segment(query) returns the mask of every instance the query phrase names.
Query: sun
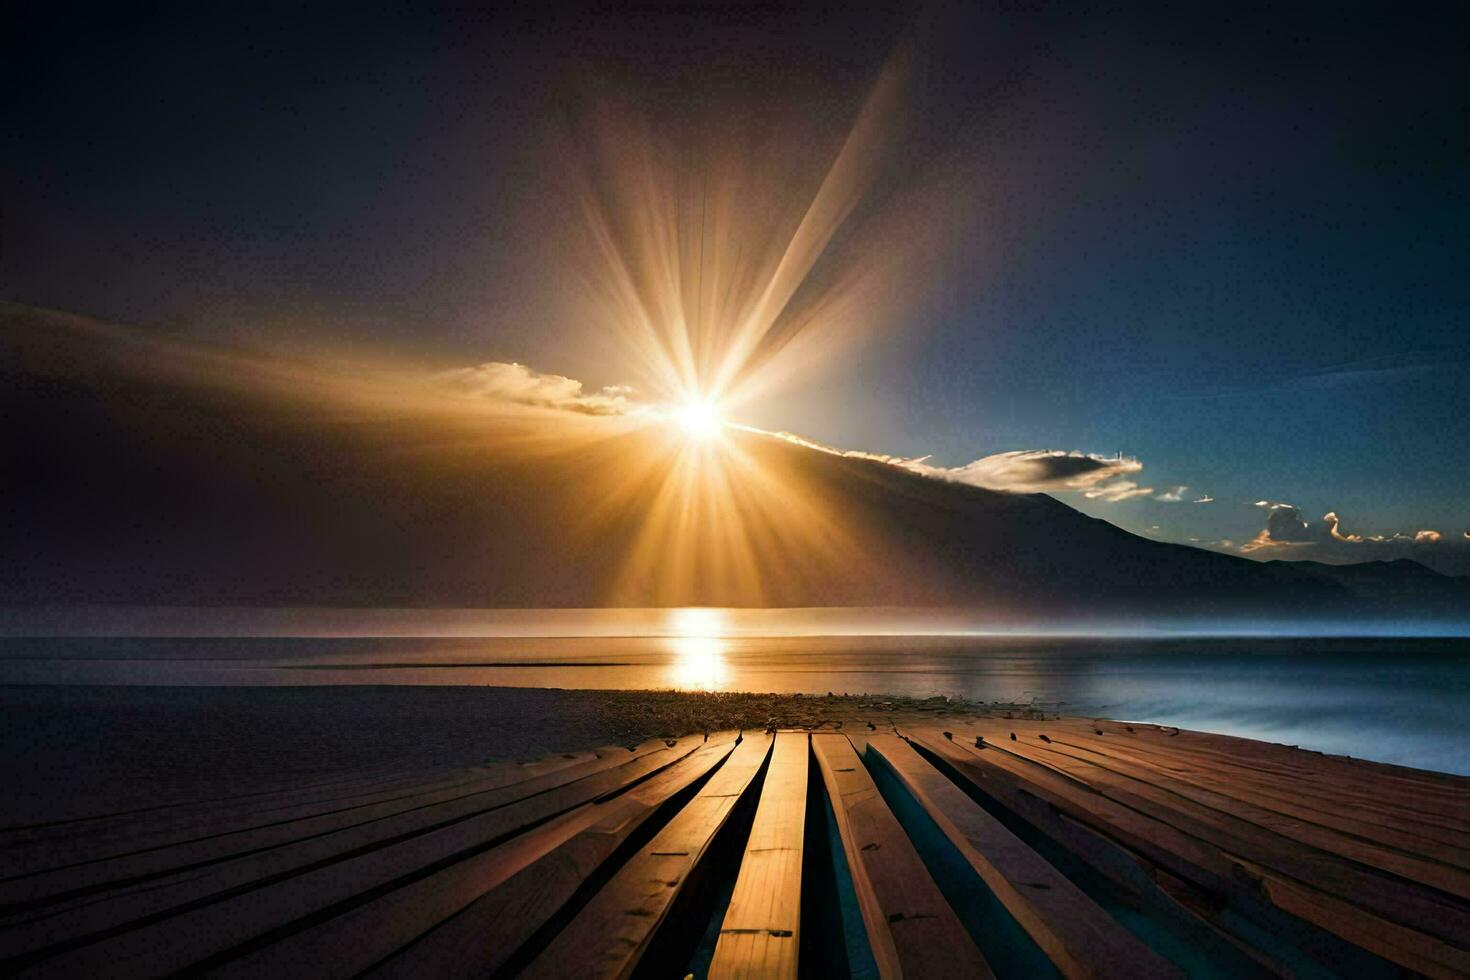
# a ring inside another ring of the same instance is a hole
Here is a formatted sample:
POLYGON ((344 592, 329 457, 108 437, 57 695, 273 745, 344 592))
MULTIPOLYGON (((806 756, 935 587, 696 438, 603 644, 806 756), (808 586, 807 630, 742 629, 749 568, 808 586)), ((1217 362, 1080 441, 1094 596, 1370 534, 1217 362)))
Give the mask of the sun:
POLYGON ((713 403, 706 401, 690 401, 674 409, 673 418, 690 438, 701 440, 711 440, 720 433, 725 424, 718 409, 713 403))

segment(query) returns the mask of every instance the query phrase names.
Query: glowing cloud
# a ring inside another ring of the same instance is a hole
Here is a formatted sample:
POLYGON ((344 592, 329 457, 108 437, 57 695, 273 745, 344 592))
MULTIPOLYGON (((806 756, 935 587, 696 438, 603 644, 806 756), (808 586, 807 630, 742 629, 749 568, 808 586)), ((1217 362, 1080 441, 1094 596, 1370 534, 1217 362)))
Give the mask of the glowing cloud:
POLYGON ((1397 532, 1390 534, 1367 535, 1345 531, 1338 513, 1329 510, 1318 523, 1305 520, 1299 508, 1289 504, 1260 500, 1254 505, 1268 511, 1266 526, 1251 540, 1239 546, 1239 552, 1264 557, 1287 555, 1335 563, 1407 559, 1423 562, 1453 575, 1470 571, 1470 548, 1431 529, 1423 529, 1411 534, 1397 532))
POLYGON ((628 396, 632 390, 624 386, 607 387, 597 394, 585 394, 581 382, 559 375, 538 373, 519 363, 487 362, 477 366, 449 371, 442 375, 443 381, 453 390, 476 396, 597 415, 626 414, 630 408, 628 396))
MULTIPOLYGON (((963 466, 941 471, 945 478, 986 488, 1020 492, 1075 491, 1091 491, 1116 478, 1141 471, 1142 463, 1136 459, 1120 456, 1112 457, 1057 450, 1027 450, 999 453, 976 460, 963 466)), ((938 474, 938 468, 929 468, 938 474)))

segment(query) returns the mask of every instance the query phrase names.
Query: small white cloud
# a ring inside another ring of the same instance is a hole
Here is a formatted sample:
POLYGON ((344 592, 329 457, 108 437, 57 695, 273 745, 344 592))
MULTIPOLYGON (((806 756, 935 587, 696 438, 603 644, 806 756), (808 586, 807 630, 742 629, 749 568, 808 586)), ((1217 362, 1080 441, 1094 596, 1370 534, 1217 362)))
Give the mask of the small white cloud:
POLYGON ((1184 492, 1189 488, 1183 484, 1172 488, 1156 495, 1155 499, 1164 502, 1182 502, 1184 492))
POLYGON ((1084 492, 1084 496, 1089 499, 1097 499, 1114 503, 1138 497, 1147 496, 1153 493, 1153 487, 1141 487, 1133 481, 1127 480, 1116 480, 1106 484, 1092 487, 1084 492))

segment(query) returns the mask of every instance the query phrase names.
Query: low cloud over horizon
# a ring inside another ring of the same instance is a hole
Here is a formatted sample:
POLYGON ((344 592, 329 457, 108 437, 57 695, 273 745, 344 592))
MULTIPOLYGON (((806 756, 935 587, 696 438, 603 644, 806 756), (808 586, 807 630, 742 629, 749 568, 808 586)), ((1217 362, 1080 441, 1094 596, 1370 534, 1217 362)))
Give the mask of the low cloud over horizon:
POLYGON ((1239 552, 1259 558, 1311 559, 1331 563, 1344 563, 1374 561, 1414 560, 1447 574, 1470 574, 1470 532, 1463 532, 1458 538, 1433 529, 1418 529, 1411 533, 1395 532, 1391 534, 1365 535, 1345 531, 1339 515, 1330 510, 1317 522, 1305 520, 1300 509, 1292 504, 1262 499, 1253 505, 1267 512, 1266 526, 1250 541, 1239 546, 1239 552))

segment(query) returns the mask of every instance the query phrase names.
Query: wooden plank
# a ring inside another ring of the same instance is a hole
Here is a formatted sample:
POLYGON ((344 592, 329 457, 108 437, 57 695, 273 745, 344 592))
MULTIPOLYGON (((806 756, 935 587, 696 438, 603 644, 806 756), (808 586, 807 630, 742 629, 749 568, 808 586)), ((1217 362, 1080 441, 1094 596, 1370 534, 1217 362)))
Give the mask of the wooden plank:
POLYGON ((813 734, 811 741, 832 806, 875 962, 882 976, 994 976, 989 966, 942 895, 919 856, 845 735, 813 734))
MULTIPOLYGON (((1103 832, 1178 877, 1230 898, 1236 909, 1270 929, 1291 933, 1291 940, 1333 966, 1342 956, 1310 935, 1293 929, 1290 921, 1264 913, 1278 906, 1261 907, 1262 891, 1242 859, 1153 816, 1104 795, 1080 780, 1007 750, 1018 743, 993 741, 988 749, 972 749, 973 729, 962 736, 957 732, 953 746, 964 756, 956 767, 985 791, 1009 797, 1014 803, 1017 790, 1041 799, 1065 812, 1070 819, 1103 832)), ((1364 932, 1364 923, 1353 916, 1351 903, 1312 889, 1318 899, 1313 916, 1291 912, 1326 932, 1422 973, 1439 976, 1444 970, 1470 972, 1470 957, 1462 950, 1420 932, 1373 916, 1371 934, 1364 932)), ((937 731, 912 733, 928 747, 937 748, 946 742, 937 731)))
POLYGON ((776 735, 772 757, 738 877, 722 926, 708 974, 710 978, 796 978, 800 932, 801 880, 810 741, 805 733, 781 732, 776 735))
POLYGON ((249 804, 250 800, 275 796, 284 789, 291 792, 312 793, 339 791, 350 787, 407 778, 415 774, 394 767, 380 766, 307 777, 303 776, 287 776, 282 785, 268 786, 261 789, 215 797, 188 798, 113 811, 25 823, 11 824, 0 827, 0 847, 8 846, 12 840, 42 840, 49 836, 94 833, 110 822, 124 821, 134 817, 180 810, 230 807, 249 804))
POLYGON ((726 759, 732 746, 724 739, 716 750, 708 747, 656 777, 618 797, 597 812, 583 808, 583 821, 567 814, 569 836, 557 846, 478 898, 472 905, 373 968, 374 975, 398 977, 443 976, 484 976, 498 972, 541 926, 568 903, 587 880, 656 810, 707 772, 709 767, 726 759))
MULTIPOLYGON (((1409 879, 1375 874, 1350 861, 1344 861, 1314 846, 1305 848, 1282 837, 1277 830, 1210 807, 1060 751, 1047 743, 1024 738, 1000 747, 1081 781, 1113 800, 1165 822, 1228 853, 1286 874, 1319 890, 1361 906, 1385 920, 1452 942, 1457 937, 1470 938, 1470 909, 1409 879)), ((1367 848, 1359 848, 1354 860, 1362 862, 1367 848)), ((1322 834, 1306 834, 1319 841, 1322 834)))
POLYGON ((1260 776, 1325 799, 1350 800, 1359 805, 1387 808, 1411 819, 1431 818, 1462 833, 1470 832, 1470 778, 1383 765, 1362 760, 1334 757, 1290 747, 1221 735, 1172 729, 1168 735, 1149 726, 1135 726, 1134 738, 1143 746, 1163 748, 1173 753, 1188 753, 1201 763, 1250 769, 1260 776))
MULTIPOLYGON (((1394 828, 1462 851, 1470 849, 1470 834, 1464 821, 1435 812, 1414 799, 1381 793, 1371 787, 1356 786, 1349 780, 1338 779, 1320 780, 1320 772, 1313 777, 1258 764, 1259 760, 1237 753, 1232 756, 1171 747, 1180 740, 1164 736, 1146 737, 1135 727, 1135 732, 1119 739, 1150 760, 1156 760, 1162 765, 1179 765, 1216 774, 1221 778, 1277 799, 1287 799, 1302 806, 1328 811, 1368 823, 1394 828)), ((1111 735, 1113 729, 1105 722, 1100 726, 1111 735)))
POLYGON ((0 832, 0 873, 7 877, 36 867, 11 867, 19 857, 32 862, 49 853, 57 854, 56 864, 100 859, 153 844, 182 842, 200 834, 222 832, 259 823, 263 816, 273 820, 334 809, 353 801, 366 802, 423 792, 461 782, 494 779, 505 785, 625 749, 611 746, 598 750, 554 754, 527 762, 501 762, 436 770, 378 769, 313 781, 284 781, 280 787, 215 799, 191 800, 8 829, 0 832))
POLYGON ((869 751, 880 757, 1015 919, 1066 977, 1122 978, 1183 976, 1181 971, 1134 936, 1065 877, 959 789, 899 737, 888 735, 869 738, 869 751))
POLYGON ((526 977, 628 977, 638 965, 675 900, 686 887, 740 799, 749 792, 771 749, 771 735, 747 737, 722 767, 679 814, 622 867, 524 971, 526 977))
MULTIPOLYGON (((195 868, 330 832, 365 825, 400 813, 426 811, 435 806, 474 799, 521 784, 532 791, 558 772, 585 772, 628 759, 627 749, 617 749, 582 762, 544 769, 539 777, 513 765, 481 776, 459 777, 436 784, 372 794, 323 811, 317 803, 274 813, 267 811, 232 820, 233 829, 217 829, 192 838, 156 845, 13 877, 0 883, 0 906, 7 914, 76 897, 86 897, 100 890, 141 884, 184 868, 195 868)), ((647 742, 634 753, 640 755, 663 748, 661 739, 647 742)))
POLYGON ((1175 876, 1135 850, 1069 816, 1050 801, 1025 789, 1022 782, 1001 769, 988 769, 978 764, 971 752, 933 732, 919 730, 906 735, 911 742, 922 746, 956 771, 958 776, 979 788, 1024 821, 1097 871, 1176 933, 1221 965, 1223 971, 1235 976, 1280 976, 1291 972, 1281 963, 1230 933, 1218 920, 1218 900, 1210 889, 1191 879, 1175 876))
MULTIPOLYGON (((229 798, 194 802, 184 801, 15 829, 0 835, 0 880, 46 869, 110 857, 152 844, 186 840, 212 830, 247 825, 256 813, 269 811, 279 806, 325 800, 329 801, 386 786, 412 786, 426 781, 425 775, 396 772, 375 781, 344 780, 339 784, 285 787, 229 798)), ((443 773, 432 778, 444 779, 443 773)))
MULTIPOLYGON (((313 799, 331 800, 351 795, 441 782, 446 779, 484 776, 500 770, 511 771, 527 767, 523 763, 497 762, 484 764, 412 769, 384 768, 359 771, 315 779, 295 777, 288 773, 281 774, 279 784, 245 793, 205 799, 181 799, 165 803, 9 828, 0 832, 0 849, 43 841, 107 839, 140 829, 151 830, 162 820, 192 820, 210 823, 236 813, 248 813, 274 806, 307 802, 313 799)), ((572 754, 586 758, 591 756, 585 752, 572 754)), ((537 766, 546 760, 536 760, 537 766)))
POLYGON ((253 881, 329 860, 336 854, 372 848, 375 841, 410 835, 419 829, 504 805, 668 748, 662 740, 652 740, 630 751, 623 749, 559 769, 552 767, 530 780, 519 779, 491 788, 391 801, 362 809, 275 827, 243 837, 201 842, 200 846, 138 855, 136 864, 119 868, 118 863, 72 870, 73 875, 86 871, 91 879, 39 877, 12 882, 15 890, 52 891, 28 898, 35 908, 23 907, 0 928, 0 944, 19 954, 175 909, 208 901, 210 895, 242 887, 253 881), (124 876, 131 869, 137 877, 124 876))
POLYGON ((1185 746, 1220 751, 1226 754, 1258 754, 1305 766, 1318 773, 1344 773, 1356 777, 1376 780, 1383 786, 1405 783, 1417 791, 1427 788, 1462 801, 1470 798, 1470 777, 1453 774, 1301 749, 1299 747, 1222 734, 1183 729, 1179 729, 1178 744, 1185 746))
POLYGON ((39 841, 16 841, 8 856, 7 871, 0 881, 164 848, 375 803, 407 798, 446 788, 505 786, 626 749, 609 747, 599 751, 560 754, 530 763, 501 763, 448 770, 438 773, 399 773, 365 782, 354 781, 343 786, 308 788, 288 786, 274 792, 254 794, 238 801, 207 801, 196 804, 185 803, 81 823, 39 841))
POLYGON ((410 976, 486 976, 500 967, 640 825, 731 754, 737 732, 714 734, 701 748, 635 787, 608 800, 591 802, 530 830, 485 853, 457 862, 437 873, 390 892, 334 918, 229 963, 214 972, 217 976, 354 976, 376 967, 379 974, 410 976))
MULTIPOLYGON (((65 942, 59 949, 46 950, 38 971, 73 975, 102 971, 159 973, 208 966, 212 957, 232 958, 248 951, 241 946, 273 940, 279 931, 295 931, 309 915, 339 914, 377 889, 387 889, 423 876, 437 864, 479 854, 505 837, 660 770, 700 747, 704 739, 694 735, 669 748, 662 746, 619 766, 606 766, 573 779, 577 767, 531 781, 542 785, 540 792, 528 792, 523 782, 465 808, 456 804, 449 817, 427 825, 415 814, 404 832, 385 837, 375 828, 360 845, 356 830, 345 835, 333 834, 253 857, 239 866, 234 861, 199 880, 186 880, 176 887, 202 890, 202 897, 181 907, 171 895, 160 912, 65 942)), ((125 899, 134 906, 149 901, 155 892, 144 891, 125 899)))
POLYGON ((1234 816, 1287 838, 1438 889, 1461 898, 1470 899, 1470 875, 1448 864, 1384 845, 1367 827, 1352 833, 1258 804, 1237 794, 1225 794, 1191 781, 1174 778, 1153 765, 1141 764, 1115 752, 1102 751, 1057 736, 1049 745, 1050 749, 1205 807, 1234 816))
POLYGON ((1102 737, 1092 732, 1053 736, 1054 740, 1155 769, 1160 773, 1241 800, 1356 835, 1376 839, 1404 851, 1470 870, 1470 836, 1425 821, 1420 815, 1355 799, 1345 792, 1331 794, 1304 787, 1300 780, 1266 777, 1248 768, 1204 762, 1192 753, 1179 753, 1132 738, 1117 738, 1110 723, 1102 737))

